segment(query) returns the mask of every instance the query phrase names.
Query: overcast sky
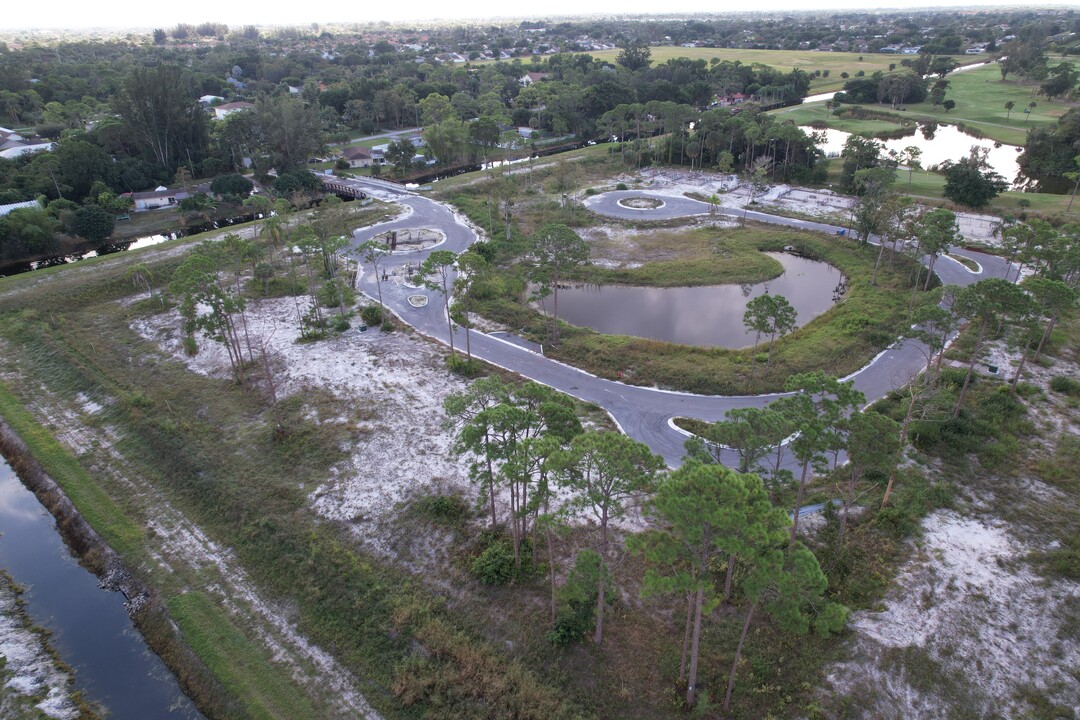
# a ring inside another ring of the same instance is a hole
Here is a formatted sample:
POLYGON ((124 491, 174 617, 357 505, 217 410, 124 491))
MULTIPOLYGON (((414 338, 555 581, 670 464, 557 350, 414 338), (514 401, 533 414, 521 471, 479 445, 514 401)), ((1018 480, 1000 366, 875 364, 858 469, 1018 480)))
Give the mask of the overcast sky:
MULTIPOLYGON (((753 10, 862 9, 902 7, 906 9, 939 7, 943 4, 918 0, 899 2, 895 0, 822 0, 821 4, 798 0, 760 0, 750 3, 727 0, 590 0, 533 0, 529 2, 511 2, 507 0, 417 0, 391 3, 356 0, 310 4, 293 0, 262 0, 254 2, 211 0, 185 0, 169 2, 150 2, 143 0, 95 3, 84 0, 60 0, 43 7, 43 12, 30 12, 25 4, 20 12, 6 12, 0 20, 0 28, 171 27, 179 22, 196 23, 207 21, 223 22, 231 26, 308 24, 314 22, 428 21, 438 19, 458 19, 522 17, 582 14, 638 14, 663 12, 666 17, 683 13, 713 13, 743 11, 751 5, 753 10)), ((991 1, 976 3, 950 3, 944 6, 1046 6, 1046 1, 1031 0, 991 1)), ((1080 0, 1055 5, 1078 6, 1080 0)))

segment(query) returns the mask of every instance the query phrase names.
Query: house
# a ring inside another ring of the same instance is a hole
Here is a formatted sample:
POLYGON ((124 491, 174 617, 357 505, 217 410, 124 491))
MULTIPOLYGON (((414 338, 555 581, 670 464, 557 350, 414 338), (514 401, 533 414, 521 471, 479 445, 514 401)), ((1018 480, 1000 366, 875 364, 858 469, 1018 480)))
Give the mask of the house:
POLYGON ((31 208, 36 209, 40 209, 41 207, 40 203, 36 200, 26 201, 0 205, 0 216, 3 216, 15 210, 31 208))
POLYGON ((175 205, 180 201, 189 197, 189 193, 182 189, 171 190, 163 186, 160 186, 153 191, 126 193, 125 196, 130 197, 134 204, 132 208, 136 211, 145 211, 175 205))
POLYGON ((232 102, 219 105, 213 108, 216 119, 223 119, 229 115, 239 111, 250 110, 254 109, 255 105, 249 102, 238 101, 240 102, 232 102))
POLYGON ((11 129, 0 127, 0 143, 9 141, 22 142, 26 139, 11 129))
POLYGON ((724 107, 743 104, 748 99, 746 95, 740 92, 736 92, 723 96, 719 95, 715 96, 715 100, 714 104, 717 106, 724 107))
POLYGON ((19 144, 0 150, 0 158, 9 159, 14 159, 23 155, 31 153, 50 151, 57 145, 51 141, 46 143, 24 144, 19 144))
POLYGON ((370 167, 373 163, 372 153, 368 148, 360 147, 351 147, 344 150, 341 157, 348 162, 350 168, 365 167, 370 167))
POLYGON ((538 72, 528 72, 519 79, 519 83, 523 86, 528 86, 535 82, 542 81, 548 77, 548 73, 538 72))

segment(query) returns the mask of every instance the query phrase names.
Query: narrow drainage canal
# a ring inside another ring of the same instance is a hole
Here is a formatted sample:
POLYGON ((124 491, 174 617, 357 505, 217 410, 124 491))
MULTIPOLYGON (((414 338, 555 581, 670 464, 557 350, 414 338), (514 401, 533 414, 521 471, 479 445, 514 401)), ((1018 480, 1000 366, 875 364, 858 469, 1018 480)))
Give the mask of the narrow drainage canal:
POLYGON ((108 720, 199 720, 203 717, 178 687, 177 681, 159 657, 150 650, 128 616, 121 593, 99 589, 97 577, 79 565, 60 536, 53 518, 18 478, 12 469, 0 458, 0 564, 24 590, 25 611, 33 623, 51 632, 50 645, 74 671, 75 685, 94 704, 105 709, 108 720))

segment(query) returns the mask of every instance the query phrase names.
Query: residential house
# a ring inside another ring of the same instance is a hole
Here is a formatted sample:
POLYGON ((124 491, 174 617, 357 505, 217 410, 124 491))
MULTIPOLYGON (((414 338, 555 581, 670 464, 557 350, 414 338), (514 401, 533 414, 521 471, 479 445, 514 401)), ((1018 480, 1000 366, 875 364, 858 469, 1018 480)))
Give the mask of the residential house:
POLYGON ((523 86, 528 86, 535 82, 542 81, 548 77, 548 73, 538 72, 528 72, 519 79, 519 83, 523 86))
POLYGON ((213 108, 216 119, 223 119, 233 113, 246 110, 253 110, 255 106, 253 103, 241 101, 236 102, 232 102, 219 105, 213 108))
POLYGON ((0 216, 3 216, 15 210, 32 208, 35 209, 40 209, 41 207, 40 203, 36 200, 29 200, 31 201, 26 201, 0 205, 0 216))
POLYGON ((360 147, 351 147, 344 150, 341 157, 348 162, 350 168, 358 168, 370 167, 373 163, 372 152, 368 148, 360 147))
POLYGON ((163 186, 160 186, 153 191, 128 193, 124 194, 132 199, 134 211, 145 211, 175 205, 181 200, 188 198, 190 194, 182 188, 171 190, 163 186))
POLYGON ((0 158, 9 159, 14 159, 23 155, 31 153, 52 151, 56 144, 52 142, 44 143, 12 143, 3 145, 4 149, 0 150, 0 158))

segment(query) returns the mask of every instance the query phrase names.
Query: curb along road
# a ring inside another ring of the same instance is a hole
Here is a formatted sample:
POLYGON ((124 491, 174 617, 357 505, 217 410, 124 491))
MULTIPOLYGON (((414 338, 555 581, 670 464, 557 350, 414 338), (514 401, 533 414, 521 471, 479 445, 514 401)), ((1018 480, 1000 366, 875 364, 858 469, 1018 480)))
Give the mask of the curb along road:
MULTIPOLYGON (((762 408, 780 396, 776 394, 745 396, 706 396, 635 386, 606 380, 475 330, 470 335, 473 356, 604 408, 627 435, 646 444, 674 468, 682 462, 684 436, 673 430, 667 421, 674 416, 688 416, 711 422, 721 420, 730 409, 753 406, 762 408)), ((897 341, 850 377, 871 403, 904 385, 926 365, 926 347, 915 340, 897 341)), ((446 241, 440 248, 460 253, 479 238, 474 230, 461 223, 447 205, 403 191, 385 199, 413 208, 413 212, 406 220, 381 224, 378 229, 364 228, 353 233, 354 246, 377 234, 400 227, 430 227, 446 233, 446 241)), ((386 306, 419 331, 448 345, 449 333, 442 302, 430 302, 420 309, 408 304, 407 296, 416 291, 386 282, 381 290, 386 306)), ((1000 257, 978 254, 982 273, 973 273, 958 263, 938 263, 934 269, 945 284, 967 285, 989 277, 1005 277, 1008 263, 1000 257)), ((650 197, 650 192, 618 191, 592 197, 589 206, 594 213, 619 218, 640 219, 641 211, 618 206, 618 200, 630 194, 650 197)), ((667 205, 649 214, 654 218, 678 218, 709 213, 709 205, 695 200, 658 195, 667 205)), ((793 228, 835 234, 839 227, 751 211, 746 214, 749 219, 793 228)), ((383 270, 424 261, 429 251, 387 256, 381 266, 383 270)), ((368 270, 358 281, 358 288, 373 298, 377 297, 375 275, 368 270)), ((351 179, 347 183, 380 196, 387 188, 351 179)), ((465 329, 454 327, 454 345, 459 348, 465 347, 465 329)), ((725 214, 742 217, 742 210, 720 210, 725 214)), ((970 252, 954 249, 951 253, 968 256, 970 252)))

